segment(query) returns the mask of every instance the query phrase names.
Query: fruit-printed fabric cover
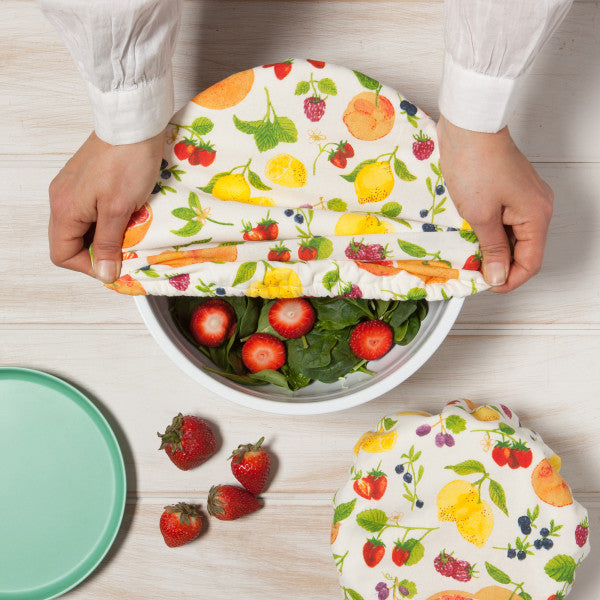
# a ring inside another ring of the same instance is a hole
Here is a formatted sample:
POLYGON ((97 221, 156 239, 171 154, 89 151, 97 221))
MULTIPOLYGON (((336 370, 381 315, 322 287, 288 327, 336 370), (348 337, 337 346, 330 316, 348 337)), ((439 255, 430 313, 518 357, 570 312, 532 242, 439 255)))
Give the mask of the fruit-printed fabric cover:
POLYGON ((392 299, 441 299, 466 296, 487 288, 479 269, 481 260, 476 236, 451 203, 440 168, 435 122, 398 92, 361 73, 321 62, 295 59, 238 73, 202 92, 174 116, 167 129, 164 158, 156 187, 144 207, 133 215, 124 238, 122 277, 110 287, 127 294, 192 295, 242 295, 267 297, 338 296, 392 299))
POLYGON ((540 600, 565 598, 572 585, 576 569, 589 552, 587 511, 574 500, 570 489, 559 473, 560 460, 534 431, 522 425, 518 417, 505 405, 479 405, 463 400, 449 403, 439 415, 408 412, 382 418, 375 431, 364 434, 354 448, 356 458, 346 484, 337 492, 331 536, 333 556, 339 573, 342 595, 346 600, 396 600, 406 598, 421 600, 540 600))

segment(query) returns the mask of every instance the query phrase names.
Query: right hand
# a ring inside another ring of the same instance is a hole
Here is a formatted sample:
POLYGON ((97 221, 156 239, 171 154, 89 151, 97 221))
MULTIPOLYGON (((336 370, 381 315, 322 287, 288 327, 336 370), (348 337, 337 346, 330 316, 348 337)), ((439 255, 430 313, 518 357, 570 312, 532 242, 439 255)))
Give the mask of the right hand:
POLYGON ((131 215, 146 202, 156 183, 162 159, 164 136, 164 131, 154 137, 139 143, 114 146, 99 139, 94 131, 53 180, 49 186, 50 208, 49 237, 51 261, 58 266, 82 272, 96 278, 105 283, 110 283, 119 278, 121 267, 121 256, 124 233, 131 215), (84 245, 84 236, 95 222, 96 226, 93 241, 93 266, 88 248, 84 245))

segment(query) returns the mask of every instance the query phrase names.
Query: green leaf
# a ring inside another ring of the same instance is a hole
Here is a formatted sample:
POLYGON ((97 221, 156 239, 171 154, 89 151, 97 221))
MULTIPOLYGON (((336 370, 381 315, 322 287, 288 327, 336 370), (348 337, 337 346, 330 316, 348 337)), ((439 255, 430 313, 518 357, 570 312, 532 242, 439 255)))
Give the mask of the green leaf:
POLYGON ((188 197, 188 204, 191 209, 196 209, 201 210, 201 207, 200 202, 198 196, 195 192, 191 191, 188 197))
POLYGON ((331 240, 325 237, 318 236, 311 239, 310 244, 317 249, 317 260, 327 259, 333 252, 333 245, 331 240))
POLYGON ((406 329, 403 338, 399 341, 395 342, 401 345, 406 345, 412 341, 416 336, 420 328, 420 320, 417 315, 412 315, 406 324, 406 329))
POLYGON ((309 81, 300 81, 297 85, 295 91, 295 95, 303 95, 308 93, 310 89, 310 85, 309 81))
POLYGON ((222 172, 213 176, 206 186, 202 187, 198 186, 198 189, 206 193, 211 194, 215 184, 219 179, 229 174, 228 172, 222 172))
POLYGON ((400 214, 402 210, 402 206, 397 202, 388 202, 382 206, 380 210, 380 213, 385 216, 392 218, 396 217, 400 214))
POLYGON ((210 132, 214 128, 214 123, 210 119, 206 117, 199 117, 194 120, 191 127, 199 136, 203 136, 210 132))
POLYGON ((234 286, 247 281, 253 277, 256 271, 257 266, 257 262, 246 262, 242 263, 238 269, 236 276, 232 284, 234 286))
POLYGON ((356 520, 358 525, 370 532, 378 532, 386 525, 388 518, 386 513, 379 509, 369 509, 364 511, 363 511, 357 515, 356 520))
POLYGON ((250 135, 254 135, 263 125, 263 120, 247 121, 240 120, 235 114, 233 117, 234 124, 237 129, 242 132, 250 135))
POLYGON ((427 177, 426 180, 426 184, 430 194, 433 194, 432 186, 432 182, 431 177, 427 177))
POLYGON ((375 159, 368 159, 363 161, 357 165, 351 173, 345 175, 341 175, 342 178, 349 182, 354 182, 359 172, 364 166, 377 162, 375 159))
POLYGON ((459 232, 460 237, 466 241, 473 243, 478 243, 478 239, 474 231, 461 229, 459 232))
POLYGON ((168 191, 172 193, 176 193, 176 191, 173 187, 162 184, 161 187, 161 191, 165 191, 164 190, 168 191))
POLYGON ((508 435, 512 435, 516 432, 515 431, 514 429, 503 422, 499 422, 498 427, 502 432, 508 435))
POLYGON ((545 565, 544 569, 547 575, 552 579, 558 582, 565 582, 572 583, 577 565, 575 561, 571 556, 562 554, 554 557, 545 565))
POLYGON ((286 377, 278 371, 271 369, 263 369, 263 370, 247 375, 251 380, 256 381, 267 383, 271 383, 271 384, 285 389, 289 389, 286 377))
POLYGON ((335 335, 331 332, 312 329, 305 337, 308 347, 305 348, 302 338, 288 340, 287 344, 288 354, 288 363, 296 368, 302 373, 308 376, 307 369, 321 369, 329 364, 331 359, 331 351, 337 342, 335 335))
POLYGON ((345 592, 350 596, 351 600, 364 600, 364 598, 357 592, 349 588, 344 588, 345 592))
POLYGON ((489 494, 492 501, 498 508, 508 516, 509 516, 508 510, 506 504, 506 496, 503 487, 496 481, 490 478, 489 485, 489 494))
POLYGON ((485 566, 488 573, 494 580, 501 584, 506 585, 511 583, 511 578, 505 573, 503 571, 492 565, 486 561, 485 566))
POLYGON ((333 80, 329 78, 324 78, 319 80, 317 86, 319 91, 324 94, 333 96, 337 95, 337 88, 333 80))
POLYGON ((198 221, 188 221, 181 229, 177 230, 169 230, 174 234, 183 237, 190 237, 197 234, 202 228, 203 224, 198 221))
POLYGON ((377 90, 381 88, 381 84, 376 80, 370 77, 369 77, 362 73, 357 71, 353 71, 355 75, 362 86, 370 90, 377 90))
MULTIPOLYGON (((257 330, 258 320, 260 312, 260 304, 250 299, 247 303, 240 303, 240 309, 242 305, 246 308, 240 313, 235 304, 234 307, 236 311, 238 329, 238 336, 240 339, 245 338, 253 333, 257 330)), ((227 299, 231 305, 233 299, 238 299, 238 297, 231 297, 227 299)), ((245 298, 241 297, 240 300, 245 298)))
POLYGON ((384 422, 383 424, 386 431, 392 428, 398 421, 393 419, 390 417, 386 417, 384 418, 384 422))
POLYGON ((281 371, 287 379, 290 390, 296 391, 310 384, 312 380, 308 377, 305 376, 293 367, 286 363, 281 367, 281 371))
POLYGON ((372 319, 374 317, 368 308, 367 302, 359 299, 352 301, 348 299, 334 298, 319 298, 318 301, 312 301, 313 305, 317 313, 319 323, 321 328, 331 330, 338 330, 350 326, 355 326, 362 319, 366 317, 372 319))
POLYGON ((522 591, 518 593, 522 599, 523 600, 532 600, 532 596, 527 593, 522 591))
POLYGON ((334 269, 334 270, 326 272, 322 279, 322 283, 325 288, 330 292, 340 280, 339 275, 339 269, 334 269))
POLYGON ((425 470, 423 465, 420 465, 416 481, 417 485, 421 480, 425 470))
POLYGON ((417 309, 417 303, 410 301, 398 301, 392 310, 392 314, 387 321, 392 327, 398 327, 407 321, 414 314, 417 309))
POLYGON ((267 185, 263 183, 259 175, 252 170, 248 169, 248 179, 250 184, 255 188, 259 190, 267 191, 273 189, 267 185))
POLYGON ((476 460, 467 460, 456 465, 450 466, 446 466, 445 469, 449 469, 453 471, 459 475, 466 475, 476 473, 486 473, 485 467, 482 463, 476 460))
POLYGON ((407 594, 402 596, 402 598, 406 598, 410 600, 416 596, 417 592, 417 587, 415 583, 411 581, 404 579, 399 583, 399 587, 403 587, 407 590, 407 594))
POLYGON ((398 239, 398 244, 400 248, 404 253, 416 258, 422 258, 427 256, 427 253, 425 249, 415 244, 398 239))
POLYGON ((396 174, 401 180, 409 182, 409 181, 413 181, 418 178, 410 172, 404 162, 396 158, 395 157, 394 164, 394 170, 396 174))
POLYGON ((338 198, 334 198, 327 201, 327 208, 333 211, 342 212, 347 210, 347 204, 342 199, 338 198))
POLYGON ((405 547, 410 551, 410 555, 405 564, 408 566, 412 566, 418 563, 424 557, 425 551, 423 544, 419 541, 413 538, 411 538, 405 542, 405 547))
POLYGON ((466 423, 465 419, 456 415, 450 415, 446 420, 446 428, 448 429, 453 433, 458 434, 466 430, 466 423))
POLYGON ((433 163, 430 163, 430 166, 432 171, 436 176, 441 177, 441 172, 437 166, 433 163))
POLYGON ((198 214, 193 209, 185 207, 180 207, 173 210, 171 214, 177 218, 182 219, 188 221, 194 220, 198 214))
POLYGON ((261 153, 277 146, 280 142, 293 143, 297 141, 297 131, 296 127, 291 119, 284 117, 278 117, 272 123, 268 121, 264 122, 254 133, 254 137, 257 148, 261 153))
POLYGON ((334 511, 333 523, 336 524, 336 523, 345 519, 350 516, 354 509, 356 502, 356 498, 352 500, 352 501, 338 505, 334 511))
POLYGON ((407 299, 416 301, 425 298, 427 294, 425 290, 421 288, 415 287, 416 288, 411 288, 407 293, 407 299))

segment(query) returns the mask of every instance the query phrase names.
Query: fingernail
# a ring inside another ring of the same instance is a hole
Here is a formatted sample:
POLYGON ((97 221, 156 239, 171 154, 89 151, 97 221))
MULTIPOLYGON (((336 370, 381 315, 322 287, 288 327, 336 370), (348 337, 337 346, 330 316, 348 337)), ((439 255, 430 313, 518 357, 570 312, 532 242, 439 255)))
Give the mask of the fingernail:
POLYGON ((117 276, 117 264, 115 261, 105 260, 99 260, 94 263, 94 267, 95 277, 104 283, 110 283, 114 282, 117 276))
POLYGON ((504 264, 499 262, 493 262, 486 264, 484 262, 484 275, 486 282, 492 286, 498 286, 502 285, 506 282, 507 276, 506 268, 504 264))

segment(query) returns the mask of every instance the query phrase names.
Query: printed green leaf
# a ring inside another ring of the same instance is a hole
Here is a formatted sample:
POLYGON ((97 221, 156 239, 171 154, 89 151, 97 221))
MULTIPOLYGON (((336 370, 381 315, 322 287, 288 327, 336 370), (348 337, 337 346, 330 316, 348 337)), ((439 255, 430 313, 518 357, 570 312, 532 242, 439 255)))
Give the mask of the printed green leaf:
POLYGON ((406 298, 407 296, 407 300, 412 300, 414 301, 419 300, 425 298, 427 294, 425 290, 421 288, 415 287, 416 288, 411 288, 407 293, 406 298))
POLYGON ((431 177, 427 177, 426 180, 426 185, 430 194, 433 194, 432 186, 432 182, 431 177))
POLYGON ((188 197, 188 204, 190 208, 200 210, 201 208, 200 202, 198 196, 195 192, 190 192, 189 196, 188 197))
POLYGON ((404 162, 396 158, 395 157, 394 164, 394 170, 396 174, 401 180, 406 181, 413 181, 418 178, 410 172, 404 162))
POLYGON ((489 494, 491 499, 494 504, 508 516, 509 516, 508 510, 506 504, 506 496, 503 487, 496 481, 490 478, 489 487, 489 494))
POLYGON ((358 525, 370 532, 376 532, 381 530, 387 523, 387 516, 384 511, 377 509, 370 509, 363 511, 357 515, 356 520, 358 525))
POLYGON ((197 214, 193 209, 185 207, 180 207, 172 210, 172 215, 177 218, 182 219, 188 221, 192 220, 196 218, 197 214))
POLYGON ((255 188, 259 190, 267 191, 273 189, 267 185, 263 183, 259 175, 252 170, 248 169, 248 179, 250 184, 255 188))
POLYGON ((297 85, 295 91, 295 95, 303 95, 308 93, 310 89, 310 83, 307 81, 300 81, 297 85))
POLYGON ((459 475, 466 475, 476 473, 485 473, 486 471, 484 465, 480 462, 476 460, 467 460, 456 465, 450 466, 446 466, 445 469, 449 469, 453 471, 459 475))
POLYGON ((339 273, 338 269, 334 269, 334 270, 326 272, 322 280, 323 285, 329 292, 333 289, 340 279, 339 277, 339 273))
POLYGON ((165 190, 170 192, 172 193, 176 193, 176 191, 173 187, 162 184, 160 184, 161 186, 161 193, 162 191, 163 195, 165 190))
POLYGON ((349 182, 354 182, 358 174, 363 167, 370 164, 377 162, 375 159, 368 159, 363 161, 357 165, 351 173, 344 175, 340 176, 349 182))
POLYGON ((327 201, 327 208, 330 210, 340 212, 347 210, 347 204, 340 198, 334 198, 327 201))
MULTIPOLYGON (((220 172, 222 173, 215 174, 211 179, 206 186, 202 187, 198 186, 198 189, 204 192, 209 194, 212 193, 215 184, 220 178, 225 176, 229 174, 228 172, 220 172)), ((191 193, 190 196, 191 198, 191 193)))
POLYGON ((439 169, 434 163, 430 163, 431 170, 432 170, 435 175, 439 177, 442 175, 440 170, 439 169))
POLYGON ((318 82, 317 86, 320 92, 327 95, 333 95, 331 96, 337 95, 337 88, 333 80, 329 78, 323 78, 318 82))
POLYGON ((404 587, 408 593, 402 595, 403 598, 407 598, 410 600, 416 596, 417 592, 417 587, 415 583, 411 581, 404 579, 399 583, 399 587, 404 587))
POLYGON ((261 126, 254 131, 254 137, 257 149, 261 152, 275 148, 280 142, 293 143, 297 141, 297 131, 296 127, 291 119, 284 117, 278 117, 272 122, 267 121, 262 123, 261 126))
POLYGON ((203 136, 210 132, 213 128, 214 124, 209 118, 205 117, 199 117, 194 120, 191 127, 199 136, 203 136))
POLYGON ((352 501, 338 505, 335 509, 334 513, 333 522, 334 524, 345 519, 350 516, 353 510, 356 503, 356 498, 352 500, 352 501))
POLYGON ((470 230, 461 229, 459 232, 460 237, 466 241, 473 243, 478 243, 478 239, 474 231, 470 230))
POLYGON ((531 596, 531 595, 526 592, 521 591, 519 594, 522 599, 523 600, 533 600, 531 596))
POLYGON ((574 574, 577 567, 575 560, 571 556, 562 554, 554 557, 546 564, 544 570, 549 577, 558 582, 565 582, 572 583, 574 578, 574 574))
POLYGON ((513 428, 502 422, 501 421, 498 425, 498 429, 499 429, 504 433, 508 435, 512 435, 516 432, 513 428))
POLYGON ((370 90, 377 90, 381 89, 381 85, 378 81, 374 79, 369 77, 362 73, 357 71, 353 71, 355 75, 362 86, 370 90))
POLYGON ((250 135, 254 135, 263 125, 263 120, 247 121, 240 120, 235 114, 233 117, 234 124, 237 129, 242 132, 250 135))
POLYGON ((494 580, 501 584, 506 585, 511 583, 511 578, 505 573, 503 571, 492 565, 486 561, 485 566, 488 573, 494 580))
POLYGON ((203 224, 198 221, 194 221, 190 220, 181 229, 177 230, 171 230, 171 233, 183 237, 190 237, 197 234, 202 228, 203 224))
POLYGON ((398 239, 398 244, 401 250, 405 253, 416 258, 422 258, 427 256, 427 253, 425 249, 415 244, 398 239))
POLYGON ((392 218, 396 217, 400 214, 402 210, 402 206, 397 202, 388 202, 382 206, 380 210, 381 214, 388 217, 392 218))
POLYGON ((393 419, 390 417, 385 417, 384 420, 383 424, 386 431, 392 428, 398 421, 393 419))
POLYGON ((425 551, 423 544, 419 541, 413 538, 411 538, 404 543, 404 546, 410 551, 410 555, 405 564, 408 566, 416 565, 424 557, 425 551))
POLYGON ((327 259, 333 252, 333 245, 330 239, 320 236, 318 236, 311 239, 310 244, 317 249, 317 260, 327 259))
POLYGON ((420 465, 417 476, 416 483, 418 484, 421 480, 423 476, 425 470, 423 465, 420 465))
POLYGON ((357 592, 353 590, 348 588, 344 588, 345 591, 351 599, 352 600, 364 600, 364 598, 357 592))
POLYGON ((458 434, 466 430, 466 422, 463 418, 456 415, 450 415, 446 420, 446 428, 450 430, 453 433, 458 434))
POLYGON ((257 262, 246 262, 242 263, 238 269, 236 276, 232 284, 234 286, 247 281, 253 277, 256 271, 257 266, 257 262))

